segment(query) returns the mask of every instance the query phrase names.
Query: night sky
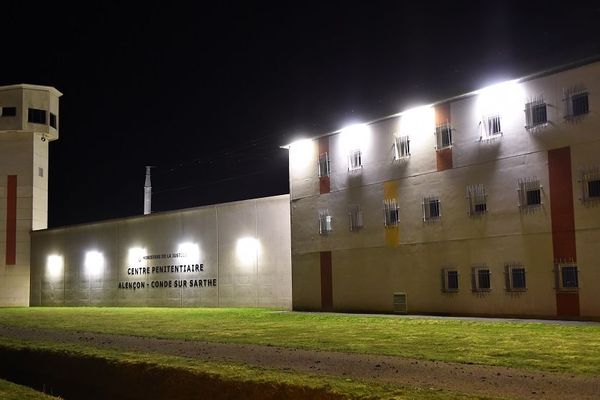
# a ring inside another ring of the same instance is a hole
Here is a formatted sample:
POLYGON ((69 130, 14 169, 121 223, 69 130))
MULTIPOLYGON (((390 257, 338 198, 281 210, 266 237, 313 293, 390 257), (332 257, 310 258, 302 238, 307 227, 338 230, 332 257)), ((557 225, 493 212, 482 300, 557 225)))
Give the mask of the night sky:
POLYGON ((141 214, 143 210, 144 165, 153 165, 153 211, 163 211, 288 192, 287 151, 278 147, 298 137, 322 134, 355 123, 398 112, 405 108, 460 94, 508 78, 513 78, 600 53, 600 3, 537 1, 499 2, 489 1, 465 2, 345 1, 320 1, 271 2, 220 2, 216 5, 204 2, 109 2, 3 2, 1 18, 0 85, 27 83, 54 86, 63 93, 60 109, 60 139, 50 145, 49 227, 141 214))

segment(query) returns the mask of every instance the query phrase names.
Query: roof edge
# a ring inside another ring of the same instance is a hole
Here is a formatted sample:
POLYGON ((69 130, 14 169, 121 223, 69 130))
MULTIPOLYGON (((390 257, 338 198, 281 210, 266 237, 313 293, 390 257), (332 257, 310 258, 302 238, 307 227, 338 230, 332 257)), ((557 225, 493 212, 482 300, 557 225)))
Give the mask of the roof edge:
POLYGON ((64 94, 52 86, 37 85, 21 83, 22 84, 17 84, 4 86, 0 86, 0 91, 8 90, 21 89, 48 91, 58 97, 60 97, 64 94))

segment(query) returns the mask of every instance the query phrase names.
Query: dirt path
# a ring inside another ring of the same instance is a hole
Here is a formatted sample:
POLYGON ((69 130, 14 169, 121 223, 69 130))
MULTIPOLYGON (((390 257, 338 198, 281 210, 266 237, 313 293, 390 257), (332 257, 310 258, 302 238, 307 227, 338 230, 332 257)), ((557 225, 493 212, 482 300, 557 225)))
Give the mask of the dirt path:
POLYGON ((600 399, 600 377, 526 371, 509 368, 410 359, 399 357, 292 349, 268 346, 227 344, 149 338, 81 332, 70 332, 0 326, 0 336, 20 339, 26 341, 48 341, 64 344, 81 344, 127 351, 154 352, 169 355, 188 357, 204 360, 231 362, 283 370, 289 370, 401 385, 446 389, 466 393, 493 396, 506 396, 527 399, 600 399))

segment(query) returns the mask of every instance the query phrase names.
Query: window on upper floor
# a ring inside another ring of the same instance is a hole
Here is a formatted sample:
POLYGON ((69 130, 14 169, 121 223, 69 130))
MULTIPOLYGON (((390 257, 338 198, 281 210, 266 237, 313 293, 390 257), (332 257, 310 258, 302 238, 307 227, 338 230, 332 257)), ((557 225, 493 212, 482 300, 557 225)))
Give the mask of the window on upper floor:
POLYGON ((491 291, 491 273, 489 269, 485 266, 478 266, 472 268, 472 290, 476 292, 491 291))
POLYGON ((524 267, 519 263, 506 263, 505 266, 505 285, 507 291, 524 291, 527 289, 526 280, 526 272, 524 267))
POLYGON ((330 176, 330 162, 328 152, 324 152, 319 155, 318 168, 319 177, 326 177, 330 176))
POLYGON ((539 180, 535 177, 531 177, 527 178, 522 178, 518 180, 518 188, 517 190, 518 194, 519 206, 521 209, 534 208, 540 206, 542 203, 542 187, 539 180))
POLYGON ((398 137, 394 137, 394 160, 399 160, 406 157, 410 156, 410 141, 408 136, 402 136, 398 137))
POLYGON ((51 113, 49 113, 49 124, 51 127, 56 129, 57 127, 57 117, 55 114, 51 113))
POLYGON ((452 146, 452 129, 449 123, 447 122, 437 126, 435 131, 436 139, 436 149, 438 150, 450 147, 452 146))
POLYGON ((349 171, 353 171, 358 170, 362 168, 362 157, 361 150, 359 149, 354 149, 356 150, 351 150, 348 155, 348 169, 349 171))
POLYGON ((443 268, 442 271, 442 292, 458 292, 459 288, 459 275, 458 271, 454 268, 443 268))
POLYGON ((433 221, 439 219, 441 216, 441 204, 439 198, 435 196, 424 197, 422 205, 423 217, 423 221, 433 221))
POLYGON ((385 199, 384 202, 384 223, 385 227, 393 227, 398 225, 399 221, 399 208, 396 199, 385 199))
POLYGON ((563 100, 565 107, 565 118, 570 119, 588 114, 589 112, 588 91, 581 86, 574 86, 563 91, 563 100))
POLYGON ((487 116, 482 119, 482 124, 481 135, 480 140, 489 140, 497 138, 502 135, 501 123, 501 119, 499 115, 494 115, 490 116, 487 116))
POLYGON ((582 196, 581 200, 586 203, 591 202, 596 202, 600 201, 600 167, 596 166, 597 167, 592 167, 582 171, 580 180, 582 192, 582 196))
POLYGON ((16 116, 16 107, 0 107, 0 116, 3 117, 12 117, 16 116))
POLYGON ((535 99, 528 103, 527 102, 525 110, 526 116, 526 128, 530 129, 543 126, 548 123, 547 114, 547 105, 542 98, 538 98, 540 99, 535 99))
POLYGON ((330 214, 329 215, 329 210, 325 209, 326 210, 320 210, 319 213, 319 234, 322 235, 328 235, 332 230, 332 218, 330 214))
POLYGON ((348 211, 349 219, 349 227, 350 231, 356 231, 360 230, 363 226, 363 216, 361 208, 358 206, 351 206, 348 211))
POLYGON ((469 215, 474 216, 485 214, 487 211, 487 196, 485 188, 481 183, 476 185, 471 185, 467 186, 466 191, 467 198, 468 210, 469 215))
POLYGON ((28 123, 46 124, 46 112, 45 110, 30 108, 28 110, 28 123))
POLYGON ((567 262, 565 263, 558 263, 555 267, 556 289, 559 291, 577 291, 579 287, 579 273, 578 268, 576 264, 572 262, 567 262))

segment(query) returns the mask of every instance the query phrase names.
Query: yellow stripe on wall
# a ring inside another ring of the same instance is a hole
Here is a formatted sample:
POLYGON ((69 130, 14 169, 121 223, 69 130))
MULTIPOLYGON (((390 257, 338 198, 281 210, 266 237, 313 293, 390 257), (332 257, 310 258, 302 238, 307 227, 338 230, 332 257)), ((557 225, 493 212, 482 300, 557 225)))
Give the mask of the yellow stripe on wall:
MULTIPOLYGON (((395 226, 393 227, 385 227, 385 246, 396 247, 399 243, 400 237, 399 230, 399 226, 395 226)), ((394 199, 398 202, 398 185, 397 181, 388 181, 384 183, 383 189, 384 195, 384 200, 389 199, 394 199)))

